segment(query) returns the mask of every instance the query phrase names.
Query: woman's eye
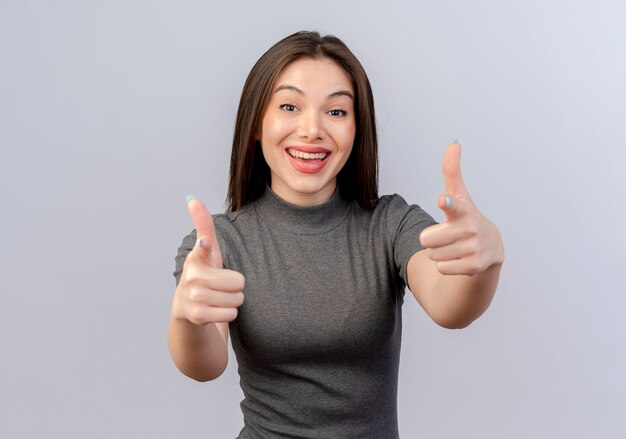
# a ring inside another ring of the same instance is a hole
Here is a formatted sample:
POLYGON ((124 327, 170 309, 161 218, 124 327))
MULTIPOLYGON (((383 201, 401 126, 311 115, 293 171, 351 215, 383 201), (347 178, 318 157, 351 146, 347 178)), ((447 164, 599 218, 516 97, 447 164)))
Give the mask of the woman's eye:
POLYGON ((278 107, 288 112, 292 112, 296 111, 296 106, 292 104, 283 104, 278 107))
POLYGON ((332 109, 334 110, 330 110, 329 113, 330 115, 336 117, 344 116, 348 113, 344 110, 338 109, 332 109))

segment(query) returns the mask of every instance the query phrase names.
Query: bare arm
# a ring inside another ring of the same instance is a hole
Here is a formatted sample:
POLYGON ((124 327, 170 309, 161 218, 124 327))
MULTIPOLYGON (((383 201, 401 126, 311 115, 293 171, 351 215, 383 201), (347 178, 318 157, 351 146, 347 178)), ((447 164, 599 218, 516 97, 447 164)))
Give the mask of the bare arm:
POLYGON ((211 323, 204 325, 196 325, 185 319, 177 319, 172 315, 169 322, 168 333, 168 344, 172 358, 178 369, 186 375, 198 381, 209 381, 218 378, 226 369, 228 361, 227 341, 228 337, 228 323, 211 323))
POLYGON ((237 317, 238 308, 244 301, 243 291, 245 280, 242 274, 231 270, 223 269, 222 258, 211 215, 200 201, 193 199, 187 205, 194 221, 199 239, 196 245, 186 258, 180 280, 175 292, 168 328, 168 344, 173 361, 182 373, 199 381, 208 381, 218 378, 226 369, 228 361, 228 323, 237 317))
POLYGON ((413 255, 408 264, 407 271, 409 282, 409 288, 417 300, 434 322, 443 327, 451 329, 457 329, 466 327, 483 314, 489 306, 495 294, 502 264, 494 264, 483 272, 471 276, 465 275, 443 275, 437 270, 435 262, 429 259, 425 251, 420 251, 413 255))
POLYGON ((412 256, 407 265, 408 286, 420 304, 435 322, 446 328, 461 328, 467 326, 481 315, 489 306, 494 296, 498 284, 501 268, 504 261, 504 248, 500 234, 496 226, 479 211, 473 203, 461 177, 460 168, 460 145, 454 143, 448 147, 444 159, 443 170, 446 193, 439 197, 438 204, 445 214, 445 223, 432 226, 424 230, 420 236, 420 241, 425 250, 418 252, 412 256))

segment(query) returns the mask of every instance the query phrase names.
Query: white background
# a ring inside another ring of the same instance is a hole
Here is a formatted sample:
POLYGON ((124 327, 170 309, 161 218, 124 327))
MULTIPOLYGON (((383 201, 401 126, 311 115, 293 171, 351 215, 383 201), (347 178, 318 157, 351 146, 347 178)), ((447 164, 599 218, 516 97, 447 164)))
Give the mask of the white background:
POLYGON ((239 385, 234 353, 225 374, 214 382, 199 384, 179 374, 169 358, 165 336, 174 283, 174 257, 181 238, 193 228, 185 206, 185 195, 194 193, 215 212, 223 211, 232 132, 240 90, 253 63, 274 42, 300 29, 314 29, 341 37, 364 63, 374 89, 380 137, 381 194, 397 192, 442 219, 435 200, 443 188, 440 166, 444 147, 459 135, 463 140, 462 172, 475 202, 500 228, 508 251, 499 290, 489 312, 467 329, 453 332, 435 326, 407 292, 398 403, 402 438, 625 438, 626 368, 625 186, 622 169, 626 160, 626 4, 622 1, 524 1, 303 2, 115 1, 44 1, 0 0, 0 271, 0 438, 234 438, 242 426, 239 385))

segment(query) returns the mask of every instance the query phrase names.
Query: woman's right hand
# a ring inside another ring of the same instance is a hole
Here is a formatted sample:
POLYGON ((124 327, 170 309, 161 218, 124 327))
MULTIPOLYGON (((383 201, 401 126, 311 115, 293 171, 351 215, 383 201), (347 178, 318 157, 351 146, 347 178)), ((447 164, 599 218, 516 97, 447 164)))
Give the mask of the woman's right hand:
POLYGON ((188 202, 188 209, 196 228, 198 239, 194 248, 187 256, 183 268, 179 284, 176 290, 172 308, 172 314, 174 318, 188 321, 197 325, 204 325, 212 323, 233 321, 237 317, 238 309, 244 302, 244 290, 245 278, 241 273, 223 268, 222 257, 214 226, 212 217, 202 202, 194 198, 188 202))

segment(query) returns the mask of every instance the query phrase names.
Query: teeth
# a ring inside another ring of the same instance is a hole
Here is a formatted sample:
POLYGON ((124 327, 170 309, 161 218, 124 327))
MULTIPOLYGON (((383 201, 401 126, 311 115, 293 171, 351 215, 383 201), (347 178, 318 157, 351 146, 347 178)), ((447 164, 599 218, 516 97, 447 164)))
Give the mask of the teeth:
POLYGON ((309 153, 296 150, 292 149, 288 149, 288 152, 292 157, 306 159, 321 159, 321 160, 325 159, 328 154, 329 153, 309 153))

